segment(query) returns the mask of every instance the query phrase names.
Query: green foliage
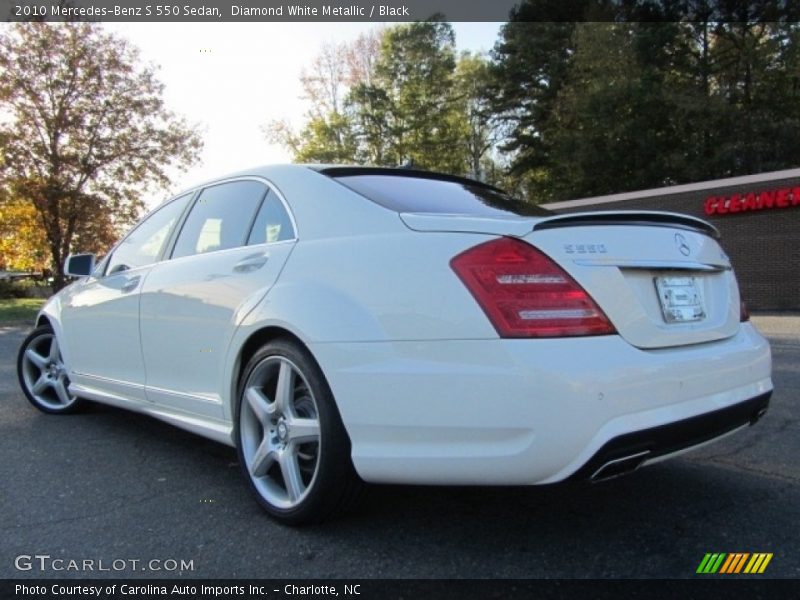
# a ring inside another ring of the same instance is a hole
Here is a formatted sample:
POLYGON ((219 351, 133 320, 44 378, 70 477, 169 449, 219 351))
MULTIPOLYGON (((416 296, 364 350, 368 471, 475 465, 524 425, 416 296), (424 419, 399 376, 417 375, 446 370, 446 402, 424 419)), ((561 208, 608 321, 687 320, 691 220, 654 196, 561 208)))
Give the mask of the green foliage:
POLYGON ((464 171, 464 158, 458 151, 458 117, 454 87, 455 57, 455 38, 452 27, 446 22, 427 21, 401 25, 388 29, 384 36, 375 69, 374 87, 382 92, 380 103, 370 102, 367 109, 374 121, 376 109, 382 109, 380 117, 386 125, 389 135, 383 140, 386 146, 381 155, 390 163, 399 164, 410 163, 423 168, 453 172, 464 171))
MULTIPOLYGON (((798 23, 785 20, 778 6, 762 6, 710 1, 688 3, 695 12, 691 20, 668 19, 669 3, 606 5, 618 22, 532 23, 523 20, 533 11, 540 15, 547 1, 529 0, 503 29, 493 53, 494 92, 492 107, 504 135, 501 147, 510 159, 509 175, 529 179, 538 172, 528 192, 537 201, 567 199, 795 167, 800 163, 800 149, 792 142, 800 133, 798 23), (662 22, 638 20, 645 14, 662 22), (764 18, 767 10, 777 11, 770 20, 764 18)), ((579 3, 586 11, 595 10, 601 3, 579 3)))
POLYGON ((454 86, 457 102, 455 121, 458 140, 466 156, 469 176, 479 179, 485 179, 488 173, 497 171, 497 164, 489 155, 497 140, 496 129, 492 123, 492 114, 489 99, 490 70, 488 61, 482 56, 465 53, 458 61, 454 75, 454 86))
POLYGON ((353 44, 340 47, 325 46, 310 68, 301 78, 306 98, 312 102, 306 121, 298 135, 286 122, 272 122, 266 128, 267 138, 288 148, 297 162, 348 163, 394 166, 404 164, 452 173, 478 173, 492 146, 492 130, 485 97, 488 66, 484 59, 472 56, 456 57, 454 31, 448 23, 433 20, 394 26, 373 37, 361 38, 353 44))
MULTIPOLYGON (((556 124, 550 119, 569 72, 570 57, 574 50, 571 37, 576 24, 558 22, 548 23, 511 20, 501 29, 501 36, 492 53, 493 60, 492 71, 493 79, 492 94, 495 117, 506 136, 500 150, 512 156, 510 174, 520 175, 545 165, 549 155, 551 135, 557 135, 550 129, 556 124)), ((524 4, 517 18, 528 18, 524 4)))
POLYGON ((45 300, 37 298, 13 298, 9 299, 0 299, 0 324, 4 325, 18 323, 24 323, 31 324, 34 322, 36 315, 43 304, 45 300))
POLYGON ((23 277, 25 278, 4 279, 0 279, 0 298, 46 298, 52 295, 53 291, 46 278, 38 277, 23 277))
POLYGON ((477 177, 535 202, 569 199, 796 167, 800 158, 800 38, 800 25, 783 2, 740 3, 723 0, 690 0, 686 2, 619 2, 612 0, 578 0, 568 3, 551 0, 524 0, 513 10, 488 60, 480 56, 456 56, 453 30, 448 23, 433 21, 395 25, 373 37, 371 45, 325 49, 315 63, 312 77, 302 80, 313 105, 302 131, 297 135, 284 123, 275 125, 275 139, 291 149, 298 161, 397 165, 410 162, 419 167, 477 177), (354 56, 360 57, 358 75, 336 66, 350 64, 354 56))
POLYGON ((397 157, 392 155, 392 148, 395 144, 391 137, 396 134, 393 130, 389 119, 393 108, 388 92, 377 84, 359 83, 351 91, 347 99, 348 112, 350 116, 350 124, 354 136, 357 140, 357 147, 352 158, 354 163, 392 166, 398 164, 397 157))
POLYGON ((61 264, 74 247, 102 252, 116 238, 119 228, 132 223, 142 207, 141 197, 149 188, 167 186, 170 168, 185 168, 196 159, 202 142, 194 129, 164 107, 162 97, 163 87, 151 66, 141 66, 137 51, 125 41, 104 32, 99 25, 87 23, 46 24, 29 23, 8 25, 0 39, 0 107, 7 118, 0 125, 0 148, 3 160, 0 166, 0 184, 16 199, 30 203, 37 212, 47 240, 47 248, 58 285, 62 285, 61 264))
POLYGON ((357 150, 356 140, 349 121, 345 115, 337 112, 332 112, 327 115, 313 118, 309 121, 301 134, 304 143, 296 154, 295 159, 299 162, 342 163, 351 161, 357 150))

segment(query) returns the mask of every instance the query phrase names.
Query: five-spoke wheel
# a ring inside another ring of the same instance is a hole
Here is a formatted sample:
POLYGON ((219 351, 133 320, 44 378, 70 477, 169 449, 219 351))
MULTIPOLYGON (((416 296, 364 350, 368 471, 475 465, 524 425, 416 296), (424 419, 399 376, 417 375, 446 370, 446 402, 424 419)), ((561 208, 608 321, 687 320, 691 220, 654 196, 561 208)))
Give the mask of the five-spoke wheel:
POLYGON ((245 367, 241 381, 237 423, 237 441, 242 467, 259 502, 270 514, 287 523, 296 524, 319 521, 346 508, 355 500, 362 485, 353 469, 350 457, 350 444, 327 384, 312 357, 299 345, 284 339, 263 346, 245 367))
POLYGON ((80 400, 69 392, 69 380, 57 337, 49 324, 37 328, 26 338, 19 351, 17 367, 20 383, 27 398, 35 406, 46 413, 66 413, 74 410, 80 405, 80 400))
POLYGON ((283 356, 272 356, 261 362, 251 374, 246 384, 240 417, 241 437, 246 465, 255 485, 263 496, 273 505, 285 508, 297 507, 312 484, 319 465, 320 433, 317 404, 305 378, 296 365, 283 356))

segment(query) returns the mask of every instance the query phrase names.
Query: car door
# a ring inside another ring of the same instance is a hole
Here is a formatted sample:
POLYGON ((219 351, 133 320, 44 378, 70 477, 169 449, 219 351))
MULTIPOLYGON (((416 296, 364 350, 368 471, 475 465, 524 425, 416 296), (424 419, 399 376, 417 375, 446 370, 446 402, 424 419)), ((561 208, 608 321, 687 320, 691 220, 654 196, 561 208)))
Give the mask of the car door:
POLYGON ((145 378, 139 330, 140 292, 143 283, 157 261, 161 259, 172 233, 191 197, 187 194, 172 200, 148 216, 120 242, 92 275, 67 289, 61 299, 61 312, 63 335, 62 346, 68 361, 72 383, 102 394, 109 394, 130 400, 145 400, 144 384, 145 378))
POLYGON ((238 323, 258 304, 276 280, 294 244, 295 228, 285 204, 276 191, 260 180, 245 178, 206 187, 198 196, 177 237, 171 259, 155 266, 143 284, 141 306, 141 326, 142 346, 147 374, 146 390, 150 400, 167 408, 219 419, 223 418, 223 382, 228 380, 223 372, 226 352, 238 323))

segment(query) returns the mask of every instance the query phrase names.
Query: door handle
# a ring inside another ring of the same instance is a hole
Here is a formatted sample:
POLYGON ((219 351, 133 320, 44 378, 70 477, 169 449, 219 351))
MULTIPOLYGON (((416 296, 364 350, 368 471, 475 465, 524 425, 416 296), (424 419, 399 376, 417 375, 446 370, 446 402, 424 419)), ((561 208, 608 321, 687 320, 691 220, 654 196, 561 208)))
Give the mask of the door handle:
POLYGON ((122 285, 121 290, 123 292, 129 292, 135 290, 141 280, 141 276, 136 276, 129 279, 122 285))
POLYGON ((246 257, 237 263, 233 268, 234 272, 243 273, 254 271, 262 267, 268 260, 269 256, 268 254, 258 253, 260 254, 251 255, 246 257))

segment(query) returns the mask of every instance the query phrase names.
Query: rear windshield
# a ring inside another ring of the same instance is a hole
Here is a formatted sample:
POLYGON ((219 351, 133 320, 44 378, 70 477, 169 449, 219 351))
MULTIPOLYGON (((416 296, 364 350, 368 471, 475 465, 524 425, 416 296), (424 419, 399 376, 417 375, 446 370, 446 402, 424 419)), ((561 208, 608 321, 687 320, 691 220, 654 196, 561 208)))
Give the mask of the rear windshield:
POLYGON ((347 187, 386 208, 398 212, 450 214, 458 214, 493 217, 502 216, 548 216, 550 212, 538 206, 514 198, 494 188, 459 180, 447 180, 404 175, 374 174, 359 174, 357 175, 333 175, 336 180, 347 187))

